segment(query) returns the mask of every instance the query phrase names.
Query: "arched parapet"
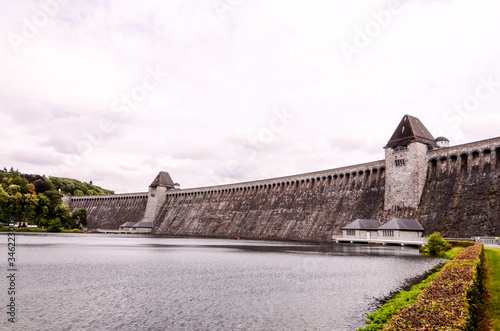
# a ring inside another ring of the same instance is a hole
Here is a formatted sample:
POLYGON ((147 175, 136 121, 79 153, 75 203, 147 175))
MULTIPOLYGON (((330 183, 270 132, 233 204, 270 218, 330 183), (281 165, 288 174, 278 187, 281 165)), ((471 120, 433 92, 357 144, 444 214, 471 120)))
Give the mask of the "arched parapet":
POLYGON ((455 174, 466 174, 473 173, 488 172, 492 169, 500 169, 500 154, 498 150, 500 147, 500 137, 444 148, 428 151, 427 156, 430 167, 432 159, 440 160, 446 157, 447 161, 447 171, 450 175, 455 174))
POLYGON ((465 174, 465 176, 468 172, 469 166, 469 154, 465 153, 461 153, 463 154, 460 154, 460 174, 465 174))
POLYGON ((483 172, 487 173, 491 171, 492 157, 492 150, 489 148, 487 148, 482 152, 484 160, 483 163, 483 172))
POLYGON ((138 193, 127 193, 123 194, 103 195, 98 195, 70 196, 65 196, 64 202, 72 209, 72 205, 82 205, 88 202, 96 202, 119 201, 123 200, 128 201, 135 199, 147 199, 149 193, 145 192, 138 193))
POLYGON ((454 174, 458 173, 459 167, 458 156, 454 154, 450 156, 449 161, 449 171, 450 175, 454 175, 454 174))
POLYGON ((428 161, 429 166, 428 167, 428 179, 429 181, 435 178, 436 178, 437 174, 438 160, 435 158, 433 158, 428 161))
POLYGON ((438 173, 440 177, 443 177, 447 175, 448 173, 448 157, 444 156, 442 156, 439 160, 438 165, 439 163, 438 169, 438 173))
POLYGON ((242 191, 246 194, 256 194, 260 192, 266 192, 270 190, 290 190, 294 189, 307 190, 319 189, 323 187, 341 186, 350 185, 354 182, 359 183, 370 182, 373 177, 379 182, 385 175, 385 160, 345 167, 332 169, 296 175, 247 182, 194 188, 169 190, 164 193, 169 197, 176 197, 180 193, 187 194, 185 193, 201 194, 214 193, 218 194, 231 193, 238 190, 242 191))

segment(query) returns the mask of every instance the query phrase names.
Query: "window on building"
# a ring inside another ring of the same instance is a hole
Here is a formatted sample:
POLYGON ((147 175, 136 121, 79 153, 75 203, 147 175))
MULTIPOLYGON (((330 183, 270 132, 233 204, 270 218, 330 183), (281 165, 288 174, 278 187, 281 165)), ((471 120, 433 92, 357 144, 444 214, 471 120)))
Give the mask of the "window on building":
POLYGON ((401 145, 403 146, 398 146, 392 149, 396 152, 409 150, 408 149, 408 146, 406 145, 401 145))
POLYGON ((355 235, 355 230, 347 230, 347 235, 355 235))
POLYGON ((395 165, 398 167, 400 167, 405 165, 405 160, 403 159, 396 159, 395 161, 395 165))
POLYGON ((394 231, 392 230, 383 230, 383 236, 389 237, 393 237, 394 235, 394 231))

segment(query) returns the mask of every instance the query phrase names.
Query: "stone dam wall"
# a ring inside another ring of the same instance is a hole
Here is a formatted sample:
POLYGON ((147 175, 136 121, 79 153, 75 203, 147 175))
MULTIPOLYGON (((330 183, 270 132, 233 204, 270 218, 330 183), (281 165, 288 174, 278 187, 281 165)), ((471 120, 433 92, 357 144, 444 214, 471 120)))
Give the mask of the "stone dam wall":
POLYGON ((385 222, 394 217, 417 218, 425 229, 424 236, 439 230, 446 237, 491 236, 500 234, 500 137, 478 142, 430 151, 425 154, 427 169, 423 191, 417 208, 393 206, 385 207, 386 179, 391 163, 385 160, 347 167, 285 177, 227 185, 178 190, 152 191, 145 193, 100 196, 70 197, 69 209, 86 208, 88 213, 88 229, 116 229, 125 222, 138 222, 145 219, 147 202, 153 207, 153 233, 177 236, 195 236, 276 240, 291 240, 324 242, 331 241, 331 235, 341 234, 341 228, 358 218, 375 219, 385 222))
POLYGON ((71 211, 83 208, 87 210, 87 227, 90 229, 118 229, 120 225, 126 222, 140 222, 144 217, 148 197, 148 193, 135 193, 133 194, 121 194, 111 195, 89 196, 80 196, 70 197, 69 207, 71 211))
POLYGON ((161 207, 154 222, 153 232, 159 234, 234 238, 239 237, 249 239, 316 241, 322 242, 330 241, 333 233, 340 233, 340 228, 358 218, 370 218, 383 209, 385 174, 384 160, 360 165, 294 176, 237 184, 167 192, 166 200, 161 207))
POLYGON ((428 153, 428 169, 427 180, 420 203, 417 217, 428 234, 437 231, 448 237, 462 238, 473 235, 482 236, 500 236, 500 138, 452 147, 441 150, 432 151, 428 153))

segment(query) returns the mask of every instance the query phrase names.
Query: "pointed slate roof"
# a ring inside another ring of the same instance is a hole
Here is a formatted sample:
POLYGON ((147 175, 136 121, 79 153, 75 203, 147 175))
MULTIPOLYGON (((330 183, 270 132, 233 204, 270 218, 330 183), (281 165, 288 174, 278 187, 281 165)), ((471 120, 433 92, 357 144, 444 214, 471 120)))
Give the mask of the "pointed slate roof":
POLYGON ((158 187, 158 186, 170 188, 174 188, 174 183, 168 172, 162 171, 156 176, 156 177, 152 183, 151 183, 150 187, 158 187))
POLYGON ((380 227, 379 226, 378 230, 390 230, 411 231, 424 231, 423 227, 420 224, 416 219, 407 219, 395 218, 380 227))
POLYGON ((357 219, 351 223, 341 229, 344 230, 376 230, 381 226, 381 222, 377 220, 363 219, 357 219))
POLYGON ((406 145, 412 142, 419 142, 433 146, 437 146, 434 138, 432 135, 419 119, 410 115, 405 115, 385 147, 384 148, 394 147, 399 146, 406 145))

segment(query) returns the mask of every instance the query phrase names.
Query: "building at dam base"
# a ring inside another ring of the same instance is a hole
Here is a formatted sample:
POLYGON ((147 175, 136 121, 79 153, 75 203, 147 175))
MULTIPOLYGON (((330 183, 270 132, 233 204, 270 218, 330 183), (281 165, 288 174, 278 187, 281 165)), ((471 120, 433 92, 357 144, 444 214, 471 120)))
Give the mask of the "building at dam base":
POLYGON ((87 209, 89 229, 115 229, 127 222, 153 222, 152 233, 179 236, 193 236, 279 240, 293 240, 323 242, 331 241, 332 235, 340 235, 342 228, 357 219, 375 219, 385 223, 394 218, 417 219, 425 230, 424 235, 437 231, 448 237, 492 236, 500 234, 500 178, 500 137, 449 147, 449 140, 443 137, 434 138, 417 117, 405 115, 385 147, 385 160, 297 175, 224 185, 179 190, 167 172, 160 172, 150 186, 148 192, 102 196, 67 197, 66 201, 71 209, 83 208, 87 209))

